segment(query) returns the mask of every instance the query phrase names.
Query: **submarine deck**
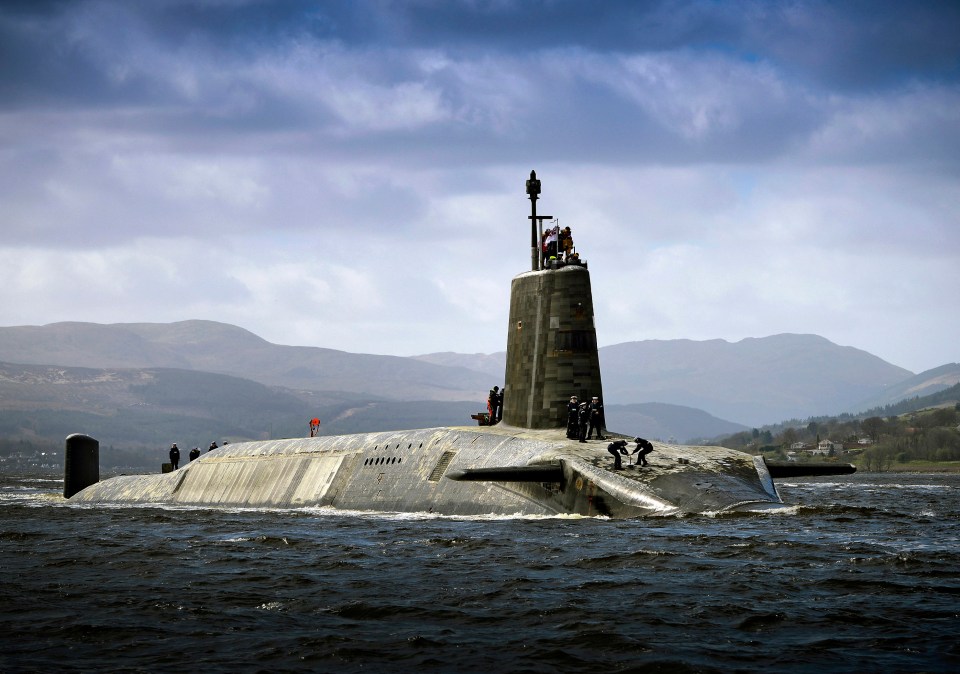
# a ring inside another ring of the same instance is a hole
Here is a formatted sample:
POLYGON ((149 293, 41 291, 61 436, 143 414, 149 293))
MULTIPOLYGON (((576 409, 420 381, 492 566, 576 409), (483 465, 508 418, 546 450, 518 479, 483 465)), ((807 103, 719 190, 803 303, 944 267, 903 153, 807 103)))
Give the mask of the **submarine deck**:
POLYGON ((330 506, 345 509, 404 512, 432 512, 457 515, 490 514, 553 514, 568 513, 625 517, 731 510, 747 506, 782 504, 760 458, 720 447, 698 447, 654 442, 654 452, 647 457, 648 467, 631 466, 626 456, 623 470, 615 471, 607 445, 614 439, 633 440, 628 436, 609 433, 605 439, 583 443, 566 438, 565 429, 536 430, 499 425, 491 427, 445 427, 402 431, 238 443, 218 448, 168 474, 115 477, 92 485, 71 498, 72 502, 170 503, 186 505, 268 507, 330 506), (499 477, 476 475, 483 471, 500 471, 499 477), (461 476, 472 471, 474 476, 465 481, 461 476))

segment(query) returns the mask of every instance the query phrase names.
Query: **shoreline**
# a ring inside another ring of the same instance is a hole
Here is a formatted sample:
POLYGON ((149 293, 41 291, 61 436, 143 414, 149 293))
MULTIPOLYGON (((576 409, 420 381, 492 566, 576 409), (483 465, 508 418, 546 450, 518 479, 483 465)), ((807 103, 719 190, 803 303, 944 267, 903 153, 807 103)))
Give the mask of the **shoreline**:
POLYGON ((914 462, 902 464, 894 464, 885 471, 880 472, 909 473, 960 473, 960 462, 956 461, 948 462, 914 462))

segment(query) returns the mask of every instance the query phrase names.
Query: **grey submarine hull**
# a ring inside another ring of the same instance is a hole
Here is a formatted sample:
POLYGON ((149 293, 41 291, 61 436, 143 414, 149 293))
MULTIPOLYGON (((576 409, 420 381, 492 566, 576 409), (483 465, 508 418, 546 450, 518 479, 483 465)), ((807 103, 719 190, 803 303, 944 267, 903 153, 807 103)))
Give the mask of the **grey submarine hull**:
POLYGON ((720 447, 700 447, 655 443, 646 467, 634 466, 624 457, 624 470, 613 470, 613 458, 606 448, 613 436, 583 444, 566 438, 564 429, 533 430, 502 425, 491 427, 448 427, 403 431, 238 443, 217 448, 169 474, 118 476, 88 486, 68 499, 73 503, 117 503, 270 508, 330 507, 361 511, 435 513, 445 515, 574 515, 625 518, 723 512, 784 507, 762 458, 720 447))

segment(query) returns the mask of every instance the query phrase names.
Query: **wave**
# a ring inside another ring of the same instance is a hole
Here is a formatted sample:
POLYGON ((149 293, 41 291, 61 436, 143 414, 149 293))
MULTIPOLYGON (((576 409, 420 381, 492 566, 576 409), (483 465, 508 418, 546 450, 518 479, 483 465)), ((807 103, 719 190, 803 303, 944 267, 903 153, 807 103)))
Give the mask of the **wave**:
POLYGON ((795 482, 777 481, 777 487, 783 487, 813 490, 845 488, 856 489, 875 489, 879 490, 894 489, 904 489, 931 490, 935 491, 955 489, 955 485, 947 484, 928 484, 901 482, 868 483, 860 482, 795 482))

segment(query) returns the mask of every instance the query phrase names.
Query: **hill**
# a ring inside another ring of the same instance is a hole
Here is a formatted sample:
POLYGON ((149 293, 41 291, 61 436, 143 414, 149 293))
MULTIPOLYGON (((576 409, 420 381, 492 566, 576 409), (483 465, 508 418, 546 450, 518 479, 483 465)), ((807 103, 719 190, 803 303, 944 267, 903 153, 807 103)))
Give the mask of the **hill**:
POLYGON ((921 373, 886 387, 882 392, 860 402, 851 408, 856 411, 896 404, 901 401, 917 397, 927 396, 947 389, 960 382, 960 363, 951 363, 921 373))
MULTIPOLYGON (((781 334, 762 338, 750 338, 731 343, 724 340, 649 340, 606 346, 599 349, 605 399, 608 405, 644 402, 663 402, 703 410, 715 416, 755 426, 797 416, 824 414, 841 409, 849 409, 870 396, 877 396, 910 377, 912 373, 859 349, 840 346, 816 335, 781 334)), ((416 356, 424 362, 476 369, 492 377, 501 376, 505 365, 505 352, 485 356, 445 353, 416 356)))
POLYGON ((960 461, 960 383, 923 397, 915 397, 855 414, 845 413, 835 416, 810 417, 804 420, 796 419, 750 431, 741 431, 725 437, 712 439, 711 443, 755 453, 761 453, 778 461, 808 461, 815 455, 826 460, 853 461, 864 470, 929 470, 940 462, 939 470, 950 469, 950 462, 960 461), (822 440, 829 441, 827 446, 820 446, 822 440))
POLYGON ((97 438, 103 447, 121 447, 122 466, 153 467, 172 441, 184 448, 209 446, 210 441, 264 439, 307 435, 307 420, 317 415, 322 419, 321 435, 470 424, 470 414, 483 408, 472 402, 420 401, 392 401, 342 392, 295 391, 226 375, 166 368, 126 369, 73 368, 0 363, 0 436, 10 448, 23 441, 59 453, 65 436, 79 431, 97 438))
POLYGON ((751 338, 732 343, 722 340, 697 341, 681 340, 631 342, 603 348, 600 352, 604 391, 608 403, 631 401, 659 401, 699 408, 719 417, 754 426, 796 416, 809 416, 849 408, 866 397, 911 376, 909 371, 890 364, 864 351, 837 345, 817 335, 782 334, 763 338, 751 338))
POLYGON ((670 442, 688 443, 701 438, 708 438, 748 430, 745 426, 717 418, 701 410, 682 406, 663 403, 636 403, 627 405, 605 405, 605 410, 607 426, 615 431, 670 442))
MULTIPOLYGON (((194 428, 199 443, 207 437, 265 437, 304 433, 304 419, 319 413, 324 421, 323 432, 384 429, 410 425, 470 424, 469 413, 484 410, 487 389, 494 383, 502 384, 506 354, 428 354, 411 358, 348 353, 331 349, 275 345, 239 327, 210 321, 185 321, 167 324, 133 323, 124 324, 58 323, 45 326, 0 327, 0 360, 21 364, 19 374, 11 364, 0 384, 0 412, 6 415, 2 430, 18 437, 56 437, 62 429, 46 413, 57 411, 93 415, 101 426, 110 420, 118 442, 166 443, 176 435, 171 428, 194 428), (228 403, 215 408, 212 398, 228 403), (217 422, 198 426, 200 418, 217 422)), ((608 420, 612 428, 682 441, 734 432, 742 425, 753 426, 865 407, 863 401, 881 401, 943 387, 960 376, 960 366, 948 365, 917 376, 856 348, 839 346, 816 335, 779 335, 738 341, 648 340, 600 348, 608 420)))
MULTIPOLYGON (((322 419, 321 435, 471 424, 470 414, 483 410, 483 402, 421 401, 393 401, 343 392, 319 392, 272 387, 232 376, 168 368, 76 368, 0 363, 0 437, 10 440, 27 440, 57 450, 69 433, 84 432, 97 438, 103 446, 123 447, 141 458, 144 465, 153 466, 159 453, 175 441, 182 447, 205 447, 212 441, 302 436, 307 432, 307 420, 316 414, 322 419)), ((694 437, 714 436, 744 429, 698 410, 660 403, 607 406, 607 422, 611 428, 648 437, 686 441, 694 437)))
POLYGON ((299 347, 272 344, 241 328, 216 322, 192 320, 166 324, 127 324, 57 323, 44 326, 0 327, 0 361, 25 364, 99 368, 169 368, 204 371, 249 379, 263 384, 310 390, 334 390, 400 400, 481 400, 493 384, 483 374, 461 367, 439 365, 410 358, 351 353, 317 347, 299 347))

